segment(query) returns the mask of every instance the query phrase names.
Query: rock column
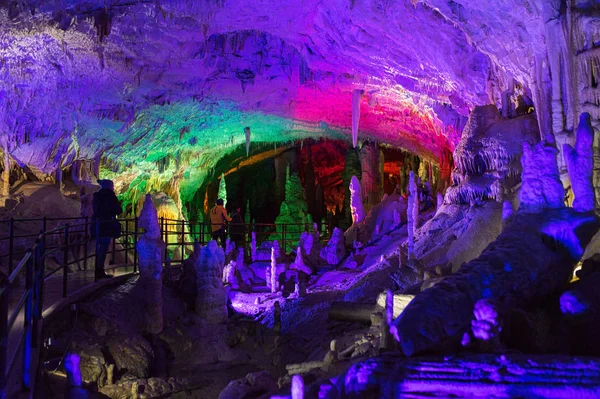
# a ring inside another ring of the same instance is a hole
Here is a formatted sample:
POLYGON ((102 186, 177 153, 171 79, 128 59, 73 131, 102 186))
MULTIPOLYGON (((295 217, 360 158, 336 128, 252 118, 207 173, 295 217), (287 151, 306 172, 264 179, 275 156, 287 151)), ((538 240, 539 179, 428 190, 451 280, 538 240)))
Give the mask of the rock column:
POLYGON ((147 194, 144 203, 139 220, 139 226, 145 230, 136 245, 139 259, 140 279, 139 281, 143 288, 145 306, 144 307, 144 330, 148 333, 153 334, 157 334, 161 332, 163 328, 162 299, 162 261, 164 258, 165 248, 165 244, 161 239, 161 235, 157 212, 150 194, 147 194))
POLYGON ((222 282, 221 273, 224 267, 224 250, 213 240, 200 250, 196 265, 197 279, 197 295, 195 303, 195 309, 197 314, 205 318, 208 324, 218 324, 227 321, 227 295, 222 282))
POLYGON ((380 202, 382 196, 383 180, 381 164, 381 160, 383 157, 381 151, 375 143, 365 143, 360 151, 360 157, 362 174, 361 181, 363 196, 368 209, 380 202))

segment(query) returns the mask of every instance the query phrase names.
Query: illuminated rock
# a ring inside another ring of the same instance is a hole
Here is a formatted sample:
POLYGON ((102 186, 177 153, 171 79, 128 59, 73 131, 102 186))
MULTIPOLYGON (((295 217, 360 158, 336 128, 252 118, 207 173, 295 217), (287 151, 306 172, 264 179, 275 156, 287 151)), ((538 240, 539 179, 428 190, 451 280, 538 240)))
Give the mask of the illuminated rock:
POLYGON ((513 221, 482 253, 479 257, 461 266, 457 272, 416 296, 394 323, 392 330, 404 353, 409 356, 436 348, 456 348, 464 333, 469 327, 472 310, 478 300, 484 298, 495 301, 504 309, 519 309, 535 307, 559 291, 571 277, 573 268, 584 252, 585 248, 600 227, 600 222, 595 216, 579 213, 562 205, 562 188, 555 163, 556 149, 541 143, 533 148, 526 144, 522 161, 524 171, 520 207, 513 221), (541 170, 545 171, 543 175, 535 174, 541 170))
POLYGON ((407 212, 408 244, 408 252, 409 262, 414 259, 414 238, 415 232, 418 227, 418 210, 419 205, 418 200, 417 185, 416 185, 414 173, 411 171, 410 173, 408 189, 409 193, 408 200, 407 212))
POLYGON ((365 216, 365 212, 363 207, 362 198, 362 191, 360 183, 356 176, 352 176, 350 184, 350 203, 352 219, 353 224, 359 223, 363 220, 365 216))
POLYGON ((336 227, 333 232, 331 237, 327 245, 321 249, 320 254, 321 258, 327 261, 328 265, 336 265, 341 262, 346 253, 344 241, 344 235, 341 229, 336 227))
POLYGON ((157 334, 161 332, 163 328, 163 314, 162 287, 163 281, 162 276, 165 245, 161 238, 161 233, 158 221, 157 211, 155 207, 150 194, 147 194, 139 219, 139 227, 145 230, 140 237, 136 245, 138 253, 140 276, 139 282, 143 287, 145 307, 144 308, 144 330, 151 334, 157 334))
POLYGON ((523 154, 521 160, 523 166, 522 183, 518 213, 533 213, 540 212, 545 209, 559 209, 564 207, 564 191, 556 165, 556 159, 558 152, 556 148, 549 144, 541 142, 532 147, 529 143, 524 142, 523 147, 523 154))
POLYGON ((222 248, 218 246, 215 241, 211 241, 201 249, 196 263, 197 281, 197 296, 195 300, 195 310, 197 314, 205 319, 208 324, 219 324, 227 321, 227 295, 223 286, 221 273, 224 267, 224 253, 222 248))
POLYGON ((574 209, 581 212, 593 211, 595 207, 595 197, 593 183, 593 150, 594 130, 592 126, 589 113, 582 113, 580 119, 576 134, 575 149, 568 144, 563 145, 563 151, 568 172, 575 197, 573 204, 574 209))
POLYGON ((361 98, 364 90, 356 89, 352 90, 352 137, 353 147, 356 148, 357 144, 358 136, 358 132, 360 116, 360 108, 361 98))

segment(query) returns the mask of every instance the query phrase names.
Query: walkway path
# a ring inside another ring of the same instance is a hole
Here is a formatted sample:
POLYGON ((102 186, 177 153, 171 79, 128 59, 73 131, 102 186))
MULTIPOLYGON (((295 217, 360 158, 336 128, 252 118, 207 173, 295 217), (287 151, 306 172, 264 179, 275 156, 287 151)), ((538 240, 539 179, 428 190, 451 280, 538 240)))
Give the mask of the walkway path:
MULTIPOLYGON (((71 303, 76 302, 84 297, 89 295, 95 291, 113 283, 118 283, 122 281, 133 274, 133 265, 117 265, 107 268, 107 273, 115 277, 100 280, 96 282, 94 270, 89 270, 73 272, 67 275, 67 285, 68 289, 66 298, 63 297, 63 278, 62 274, 56 274, 47 278, 44 284, 43 317, 45 319, 52 316, 54 312, 58 311, 71 303)), ((22 367, 20 356, 22 353, 20 349, 22 342, 24 327, 24 313, 22 309, 17 316, 14 324, 12 328, 9 332, 8 341, 8 348, 7 359, 10 365, 12 360, 15 355, 19 358, 15 360, 14 369, 19 371, 22 367)), ((12 289, 9 299, 9 314, 12 314, 23 292, 22 286, 17 289, 12 289)))

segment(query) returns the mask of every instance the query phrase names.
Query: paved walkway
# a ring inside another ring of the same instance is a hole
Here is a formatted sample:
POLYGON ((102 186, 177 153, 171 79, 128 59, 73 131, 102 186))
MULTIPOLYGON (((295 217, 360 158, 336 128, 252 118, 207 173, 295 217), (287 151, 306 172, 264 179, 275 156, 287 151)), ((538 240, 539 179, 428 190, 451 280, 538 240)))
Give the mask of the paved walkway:
MULTIPOLYGON (((79 296, 82 294, 90 294, 95 287, 99 288, 110 284, 109 279, 103 279, 97 282, 94 281, 94 270, 87 270, 69 273, 67 279, 67 297, 63 302, 63 278, 62 274, 56 274, 47 278, 44 284, 44 296, 43 307, 44 317, 46 317, 54 311, 73 300, 75 301, 80 300, 79 296)), ((24 314, 22 309, 17 317, 11 330, 9 331, 7 360, 12 360, 20 346, 23 333, 24 314)), ((114 277, 129 275, 133 272, 133 265, 116 265, 107 268, 107 273, 116 276, 114 277)), ((23 289, 12 289, 9 298, 9 314, 12 314, 20 299, 23 292, 23 289)), ((20 369, 22 365, 17 361, 14 366, 15 369, 20 369)))

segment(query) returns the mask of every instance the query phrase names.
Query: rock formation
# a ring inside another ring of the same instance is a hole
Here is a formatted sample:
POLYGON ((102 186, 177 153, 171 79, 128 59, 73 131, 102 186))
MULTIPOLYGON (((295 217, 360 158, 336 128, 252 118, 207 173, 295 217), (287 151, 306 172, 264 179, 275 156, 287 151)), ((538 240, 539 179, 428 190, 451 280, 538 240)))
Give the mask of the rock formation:
POLYGON ((201 249, 196 263, 197 279, 197 296, 195 302, 195 309, 197 314, 205 319, 208 324, 218 324, 227 321, 227 295, 223 286, 221 273, 224 267, 224 253, 222 248, 218 246, 215 241, 211 241, 201 249))
POLYGON ((158 221, 158 215, 150 194, 146 196, 139 220, 139 227, 145 230, 136 244, 139 261, 140 279, 139 283, 143 286, 144 298, 144 315, 145 325, 144 330, 151 334, 157 334, 161 332, 163 328, 163 318, 162 287, 163 281, 162 276, 165 245, 161 238, 161 233, 158 221))
POLYGON ((346 253, 345 248, 344 239, 344 235, 341 229, 335 227, 331 237, 327 245, 321 249, 320 254, 321 258, 325 260, 329 265, 336 265, 342 260, 346 253))
POLYGON ((534 146, 524 141, 523 146, 523 154, 521 160, 523 166, 522 181, 522 187, 519 195, 520 199, 518 213, 537 213, 547 209, 560 209, 564 207, 564 191, 556 165, 556 158, 558 151, 555 147, 545 142, 541 142, 534 146))
POLYGON ((524 142, 533 145, 539 141, 539 132, 534 114, 528 114, 512 119, 503 119, 495 106, 475 107, 470 116, 460 141, 454 153, 455 168, 452 173, 452 186, 448 188, 443 203, 431 220, 427 221, 415 235, 415 255, 427 269, 441 268, 446 271, 456 271, 464 263, 475 259, 501 233, 503 224, 502 201, 509 201, 516 208, 518 203, 517 192, 520 186, 522 167, 519 161, 523 152, 524 142))
POLYGON ((574 194, 573 209, 582 212, 592 211, 595 207, 595 200, 593 182, 593 151, 594 131, 589 113, 582 113, 580 119, 576 134, 576 138, 575 149, 568 144, 564 144, 563 152, 572 187, 574 194))
POLYGON ((408 236, 407 243, 409 263, 414 260, 414 236, 417 229, 419 220, 418 217, 419 204, 418 199, 417 185, 416 185, 414 173, 411 171, 410 173, 408 189, 409 193, 408 199, 407 214, 407 220, 408 236))
POLYGON ((277 270, 277 261, 278 259, 276 251, 275 244, 271 249, 271 253, 270 274, 270 278, 268 282, 272 293, 279 291, 278 275, 277 270))
POLYGON ((404 353, 409 356, 429 350, 456 347, 469 326, 472 310, 479 299, 486 298, 497 301, 500 306, 507 309, 531 307, 540 304, 566 284, 570 277, 575 264, 583 254, 583 250, 600 226, 598 220, 593 216, 579 213, 562 205, 562 187, 557 179, 558 173, 555 162, 556 149, 541 143, 533 149, 526 144, 523 159, 523 186, 521 190, 521 205, 513 221, 479 257, 461 267, 459 271, 419 294, 395 321, 392 330, 404 353), (544 167, 544 175, 534 178, 534 173, 544 167), (534 193, 542 194, 536 197, 534 193))
POLYGON ((360 116, 360 107, 363 90, 357 89, 352 90, 352 137, 353 147, 356 148, 358 139, 358 132, 360 116))
POLYGON ((349 188, 350 190, 350 204, 352 219, 352 224, 357 224, 361 222, 365 216, 365 212, 363 207, 362 198, 362 191, 360 183, 356 176, 352 176, 349 188))
POLYGON ((246 146, 246 154, 247 158, 249 156, 251 140, 251 132, 250 127, 245 127, 244 130, 246 146))

